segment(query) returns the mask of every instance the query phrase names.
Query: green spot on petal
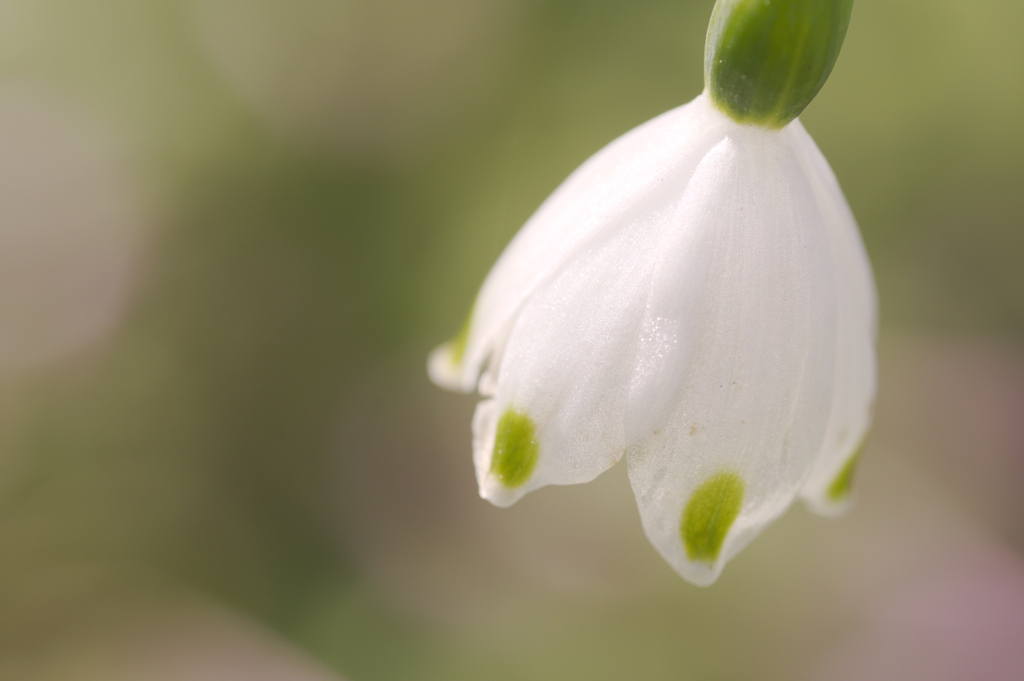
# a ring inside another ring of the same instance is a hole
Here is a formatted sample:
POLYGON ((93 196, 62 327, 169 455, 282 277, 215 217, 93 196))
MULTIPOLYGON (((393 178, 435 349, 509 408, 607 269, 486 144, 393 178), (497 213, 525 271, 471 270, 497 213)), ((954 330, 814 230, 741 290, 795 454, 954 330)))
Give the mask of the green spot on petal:
POLYGON ((538 446, 535 436, 535 426, 530 418, 509 408, 503 413, 498 422, 490 469, 491 474, 507 488, 514 488, 522 485, 528 480, 536 465, 537 460, 538 446))
POLYGON ((713 475, 695 489, 683 512, 680 529, 682 539, 689 560, 712 563, 716 560, 729 529, 739 513, 744 495, 745 485, 738 473, 725 471, 713 475))
POLYGON ((848 498, 851 492, 853 479, 856 466, 863 445, 860 445, 848 459, 827 489, 826 493, 829 500, 834 503, 838 503, 843 501, 848 498))
POLYGON ((448 343, 450 350, 451 362, 456 365, 461 362, 467 343, 473 311, 473 308, 471 308, 458 332, 455 335, 448 343))

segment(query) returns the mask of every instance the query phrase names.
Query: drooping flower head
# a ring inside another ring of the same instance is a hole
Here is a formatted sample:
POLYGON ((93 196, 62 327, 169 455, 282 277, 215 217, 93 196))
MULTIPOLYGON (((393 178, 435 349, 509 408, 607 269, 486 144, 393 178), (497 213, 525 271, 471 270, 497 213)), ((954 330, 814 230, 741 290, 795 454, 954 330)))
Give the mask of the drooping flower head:
POLYGON ((813 98, 831 71, 846 31, 853 0, 717 0, 709 28, 705 57, 705 91, 694 100, 626 133, 586 161, 542 205, 510 243, 485 280, 462 331, 431 354, 428 370, 439 386, 485 395, 473 419, 473 455, 481 497, 505 507, 539 486, 588 482, 625 456, 645 531, 657 551, 687 580, 702 585, 713 583, 726 563, 800 495, 817 513, 842 511, 848 500, 853 466, 870 421, 876 380, 875 353, 876 300, 871 270, 853 217, 829 166, 796 117, 813 98))

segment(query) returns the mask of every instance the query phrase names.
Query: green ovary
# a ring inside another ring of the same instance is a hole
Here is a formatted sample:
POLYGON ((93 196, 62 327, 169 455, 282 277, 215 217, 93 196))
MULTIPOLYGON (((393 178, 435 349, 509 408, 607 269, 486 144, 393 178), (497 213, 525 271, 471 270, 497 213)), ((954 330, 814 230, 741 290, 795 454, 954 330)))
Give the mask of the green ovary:
POLYGON ((859 445, 840 470, 827 489, 826 493, 829 500, 834 503, 838 503, 843 501, 848 498, 852 490, 853 479, 855 470, 863 445, 859 445))
POLYGON ((724 471, 712 476, 695 489, 683 512, 680 527, 681 536, 688 558, 692 561, 712 563, 716 560, 728 531, 738 515, 742 504, 745 487, 743 480, 737 473, 724 471))
POLYGON ((519 487, 527 481, 536 467, 538 451, 538 444, 535 438, 535 426, 530 418, 509 408, 503 413, 498 422, 490 467, 490 473, 504 486, 508 488, 519 487))
POLYGON ((833 68, 846 34, 854 0, 717 0, 708 30, 705 52, 705 82, 712 100, 718 108, 737 121, 772 128, 781 128, 799 115, 820 90, 833 68))

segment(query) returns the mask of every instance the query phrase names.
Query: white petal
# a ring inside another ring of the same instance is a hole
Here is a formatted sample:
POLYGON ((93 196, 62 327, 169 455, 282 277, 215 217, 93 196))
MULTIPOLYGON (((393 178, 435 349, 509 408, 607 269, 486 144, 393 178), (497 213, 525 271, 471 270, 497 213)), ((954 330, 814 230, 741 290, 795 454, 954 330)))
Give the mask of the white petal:
POLYGON ((626 394, 623 387, 628 383, 650 278, 643 256, 650 251, 653 228, 637 225, 621 230, 593 253, 582 253, 528 299, 514 324, 501 363, 492 415, 475 425, 475 459, 481 496, 505 507, 533 489, 546 485, 588 482, 619 460, 625 448, 624 419, 626 394), (509 410, 530 420, 537 448, 536 465, 527 479, 506 480, 492 458, 497 419, 509 410))
POLYGON ((820 451, 830 407, 835 351, 835 291, 829 266, 829 252, 813 191, 795 156, 780 133, 730 123, 726 136, 703 160, 686 188, 679 242, 666 248, 657 268, 645 323, 645 361, 630 388, 627 422, 631 443, 626 455, 646 534, 660 554, 686 579, 702 586, 715 581, 724 563, 792 503, 820 451))
POLYGON ((705 152, 719 139, 724 119, 703 96, 651 120, 610 143, 580 166, 541 206, 509 244, 486 279, 473 307, 464 355, 456 363, 449 353, 447 360, 431 360, 433 378, 444 387, 452 386, 453 369, 458 369, 458 386, 467 392, 476 388, 481 372, 489 371, 480 381, 481 392, 492 395, 500 357, 515 317, 526 299, 559 271, 566 262, 612 232, 643 218, 650 205, 682 189, 666 180, 670 178, 684 182, 705 152))
MULTIPOLYGON (((493 401, 480 406, 474 426, 474 455, 481 495, 498 505, 509 505, 526 493, 543 485, 588 482, 619 460, 627 445, 625 418, 629 396, 626 389, 638 363, 636 350, 650 292, 654 262, 679 233, 682 192, 708 145, 696 144, 678 151, 683 156, 661 164, 660 175, 636 186, 625 181, 609 184, 600 196, 583 195, 579 200, 602 201, 612 207, 599 226, 521 306, 501 355, 493 401), (507 444, 497 434, 506 412, 529 420, 537 449, 535 465, 527 479, 507 480, 493 456, 507 444)), ((644 129, 634 153, 677 147, 678 137, 687 137, 687 127, 663 126, 644 129)), ((689 120, 688 125, 700 125, 708 132, 725 124, 698 99, 704 120, 689 120)), ((568 206, 556 207, 568 215, 568 206)))
POLYGON ((797 152, 813 187, 827 232, 837 286, 838 306, 835 379, 831 413, 821 454, 801 493, 809 507, 820 514, 831 515, 842 511, 848 503, 852 470, 871 421, 877 378, 875 347, 877 320, 876 294, 869 262, 852 213, 826 160, 798 121, 784 130, 797 152))

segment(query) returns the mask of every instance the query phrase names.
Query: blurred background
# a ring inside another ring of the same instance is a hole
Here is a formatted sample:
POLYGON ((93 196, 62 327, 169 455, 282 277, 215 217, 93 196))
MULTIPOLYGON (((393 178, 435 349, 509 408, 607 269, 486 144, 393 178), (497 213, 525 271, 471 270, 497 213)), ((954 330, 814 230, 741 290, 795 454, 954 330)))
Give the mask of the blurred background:
POLYGON ((1010 0, 857 0, 846 44, 830 81, 801 118, 832 164, 860 223, 881 291, 880 394, 851 514, 826 522, 796 506, 732 563, 715 586, 701 590, 677 578, 644 539, 623 465, 586 486, 542 489, 505 511, 478 499, 470 455, 470 420, 476 399, 435 389, 424 375, 426 353, 458 328, 485 273, 512 234, 565 175, 612 138, 700 93, 704 34, 713 0, 4 0, 0 5, 0 680, 63 680, 798 679, 1012 679, 1024 669, 1024 121, 1024 4, 1010 0))

